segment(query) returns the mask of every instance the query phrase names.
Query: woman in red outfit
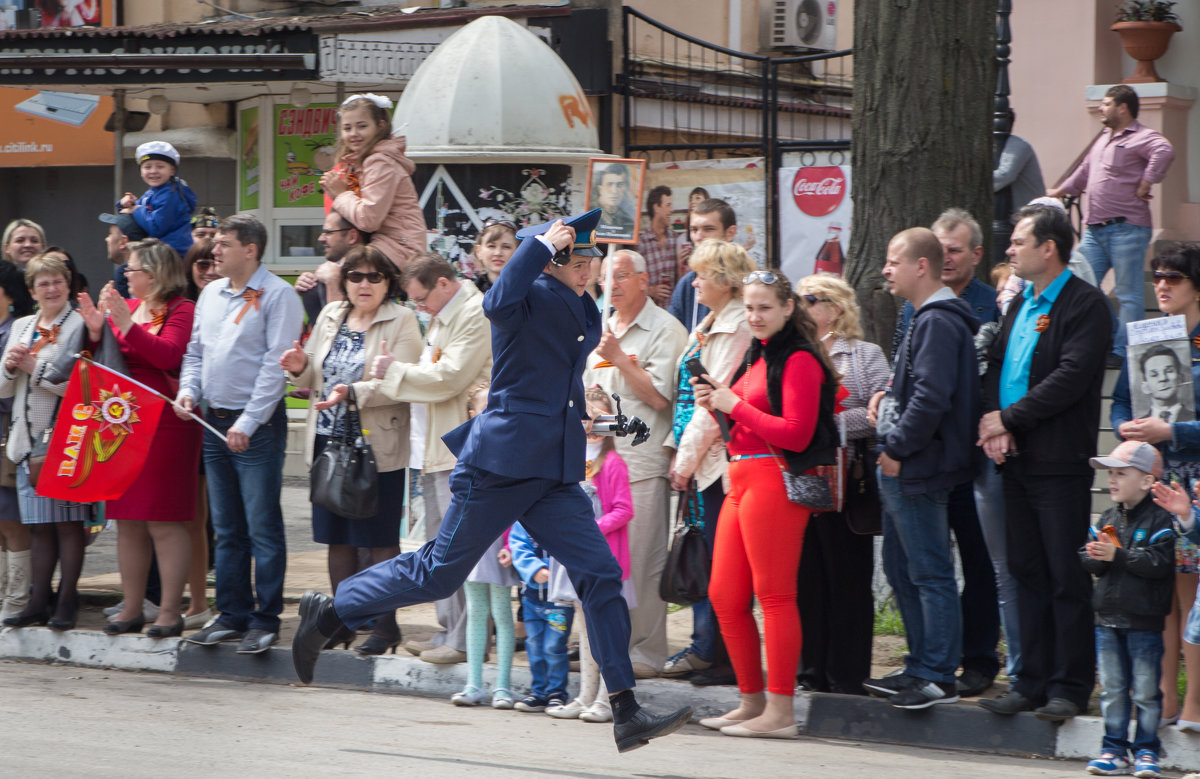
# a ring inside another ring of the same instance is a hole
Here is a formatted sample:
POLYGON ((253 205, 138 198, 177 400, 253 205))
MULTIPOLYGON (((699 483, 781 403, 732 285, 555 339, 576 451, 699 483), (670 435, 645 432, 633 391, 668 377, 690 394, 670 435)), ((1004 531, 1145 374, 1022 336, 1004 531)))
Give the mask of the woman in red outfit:
POLYGON ((801 646, 801 630, 796 601, 796 578, 810 509, 787 501, 781 470, 802 474, 816 465, 833 462, 838 436, 833 416, 837 387, 836 375, 816 339, 814 325, 784 276, 770 271, 756 271, 743 278, 746 317, 753 339, 744 361, 728 387, 706 375, 710 388, 693 379, 698 406, 727 413, 733 425, 728 446, 730 489, 719 516, 709 594, 742 693, 739 707, 720 717, 702 720, 701 724, 730 736, 792 738, 797 732, 793 710, 793 693, 801 646), (763 610, 768 675, 764 693, 759 634, 751 608, 756 596, 763 610))
MULTIPOLYGON (((153 637, 180 636, 185 622, 179 611, 190 559, 189 523, 193 518, 197 485, 201 430, 198 424, 163 413, 142 472, 122 497, 107 504, 107 515, 118 522, 118 560, 125 606, 103 630, 110 635, 143 630, 142 607, 153 548, 163 582, 159 617, 146 633, 153 637)), ((93 342, 99 341, 106 318, 119 343, 132 378, 172 398, 177 394, 180 367, 191 333, 195 303, 183 297, 187 287, 187 267, 171 247, 155 238, 132 244, 125 273, 133 299, 123 300, 110 281, 101 292, 99 309, 87 295, 79 295, 80 309, 93 342)))

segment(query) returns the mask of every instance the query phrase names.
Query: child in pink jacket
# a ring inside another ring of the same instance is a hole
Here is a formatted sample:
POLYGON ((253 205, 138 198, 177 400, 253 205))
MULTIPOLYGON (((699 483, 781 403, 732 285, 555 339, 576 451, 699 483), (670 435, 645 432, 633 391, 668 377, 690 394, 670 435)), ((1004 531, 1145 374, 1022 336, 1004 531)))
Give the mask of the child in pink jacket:
MULTIPOLYGON (((592 500, 598 525, 622 571, 623 594, 630 609, 637 605, 630 575, 630 558, 627 526, 634 515, 627 464, 615 449, 614 439, 610 436, 594 436, 589 434, 587 438, 587 480, 581 485, 592 500)), ((591 653, 583 613, 581 608, 577 613, 580 635, 580 665, 581 683, 579 695, 565 705, 550 708, 545 712, 552 717, 564 719, 579 719, 589 722, 609 722, 613 718, 605 686, 599 674, 599 668, 591 653)), ((587 390, 585 397, 590 418, 613 413, 611 399, 601 388, 594 387, 587 390)))
POLYGON ((417 166, 405 154, 406 142, 403 137, 392 137, 391 100, 377 94, 350 95, 341 105, 338 115, 338 142, 335 152, 336 166, 321 177, 321 185, 336 211, 358 229, 370 234, 370 243, 378 248, 402 271, 408 261, 427 250, 425 221, 411 176, 417 166))

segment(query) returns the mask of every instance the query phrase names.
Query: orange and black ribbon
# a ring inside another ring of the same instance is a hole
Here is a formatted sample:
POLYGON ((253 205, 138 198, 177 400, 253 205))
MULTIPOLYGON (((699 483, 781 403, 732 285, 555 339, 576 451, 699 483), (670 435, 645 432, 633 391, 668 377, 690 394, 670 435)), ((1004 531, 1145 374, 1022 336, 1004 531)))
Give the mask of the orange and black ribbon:
POLYGON ((53 344, 57 343, 57 336, 60 331, 60 325, 56 324, 49 328, 37 327, 38 338, 29 351, 32 354, 37 354, 43 346, 48 343, 53 344))
POLYGON ((1050 316, 1047 314, 1043 314, 1038 317, 1036 327, 1035 329, 1037 333, 1043 333, 1050 327, 1050 316))
POLYGON ((256 290, 248 288, 241 293, 241 297, 246 301, 242 309, 234 320, 235 324, 239 324, 243 317, 252 307, 256 310, 260 309, 259 299, 262 294, 262 289, 256 290))
POLYGON ((150 331, 155 334, 159 333, 166 320, 169 308, 165 307, 150 310, 149 312, 152 320, 150 324, 150 331))

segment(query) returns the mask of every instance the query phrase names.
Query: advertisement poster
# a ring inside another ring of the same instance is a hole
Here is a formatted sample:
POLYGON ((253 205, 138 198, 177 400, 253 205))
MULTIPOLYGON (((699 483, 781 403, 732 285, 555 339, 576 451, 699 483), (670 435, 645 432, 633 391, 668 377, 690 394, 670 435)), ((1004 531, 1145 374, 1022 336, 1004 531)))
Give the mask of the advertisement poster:
POLYGON ((822 271, 841 275, 845 250, 849 243, 849 230, 851 222, 851 171, 849 165, 811 165, 803 167, 782 168, 778 171, 781 269, 788 278, 794 282, 815 272, 822 271))
POLYGON ((22 26, 30 28, 39 27, 69 27, 111 25, 113 21, 112 0, 7 0, 0 8, 0 30, 16 29, 22 26))
POLYGON ((519 164, 489 164, 441 165, 419 164, 413 177, 428 228, 429 249, 448 259, 470 278, 476 276, 477 269, 471 253, 476 236, 488 221, 512 222, 517 228, 546 222, 569 214, 571 200, 570 165, 531 166, 519 164))
POLYGON ((114 146, 112 134, 104 131, 104 123, 114 110, 111 97, 51 91, 41 91, 0 87, 0 167, 29 167, 83 165, 112 165, 114 146))
MULTIPOLYGON (((766 193, 762 158, 733 158, 709 160, 693 160, 652 164, 647 172, 644 191, 648 193, 657 186, 669 186, 672 191, 671 228, 686 235, 689 206, 709 198, 724 200, 736 212, 738 228, 733 241, 743 246, 760 267, 766 267, 766 193)), ((638 205, 644 212, 645 202, 638 205)))
POLYGON ((253 210, 259 208, 260 173, 261 169, 260 160, 259 108, 255 106, 240 110, 239 119, 238 148, 239 210, 253 210))
POLYGON ((288 105, 275 105, 274 110, 274 206, 278 208, 301 207, 323 207, 324 201, 319 185, 320 176, 334 165, 334 148, 336 141, 336 104, 315 104, 303 109, 288 105))

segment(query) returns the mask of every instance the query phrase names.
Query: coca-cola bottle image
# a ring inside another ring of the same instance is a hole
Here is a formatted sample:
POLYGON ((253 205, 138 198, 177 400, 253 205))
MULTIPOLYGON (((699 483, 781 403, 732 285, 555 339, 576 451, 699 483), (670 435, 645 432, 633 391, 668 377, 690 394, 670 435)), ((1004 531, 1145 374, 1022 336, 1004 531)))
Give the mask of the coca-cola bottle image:
POLYGON ((825 241, 816 255, 814 273, 827 272, 841 277, 843 272, 843 253, 840 241, 841 226, 835 223, 830 223, 825 241))

